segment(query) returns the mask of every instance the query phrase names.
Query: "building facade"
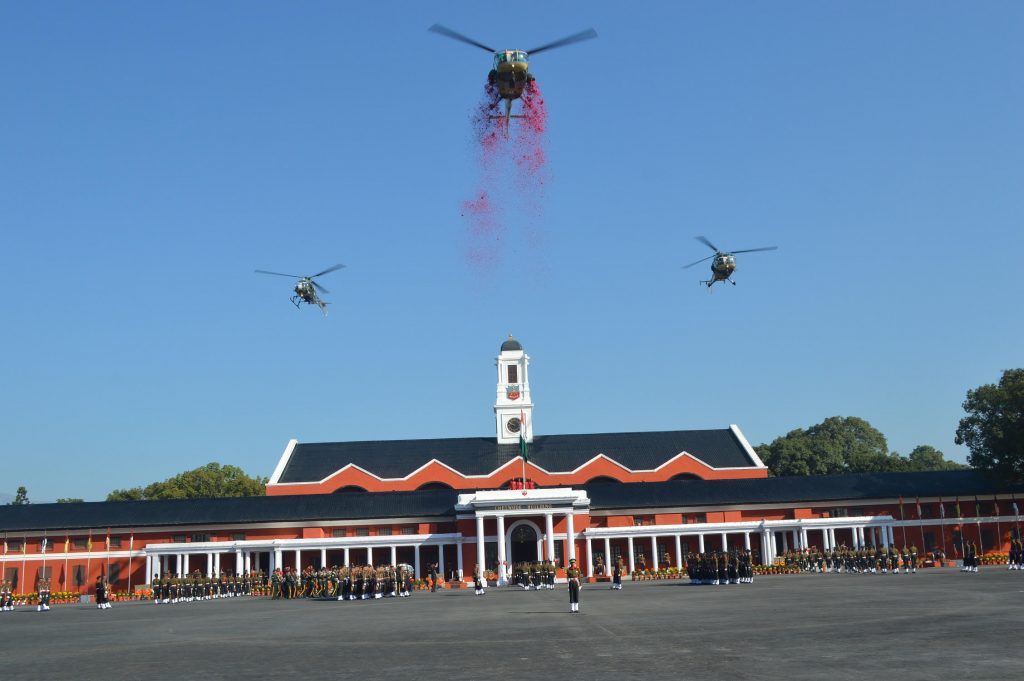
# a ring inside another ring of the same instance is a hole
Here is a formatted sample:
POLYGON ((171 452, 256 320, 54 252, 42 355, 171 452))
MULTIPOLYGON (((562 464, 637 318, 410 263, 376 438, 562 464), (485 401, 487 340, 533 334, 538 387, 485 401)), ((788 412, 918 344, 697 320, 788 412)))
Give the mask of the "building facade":
POLYGON ((627 572, 683 567, 687 553, 748 548, 759 563, 771 563, 790 550, 906 546, 958 556, 969 541, 985 552, 1006 552, 1011 538, 1020 536, 1019 490, 969 471, 769 478, 766 468, 737 426, 711 430, 537 436, 533 429, 534 406, 529 384, 528 358, 519 342, 509 337, 496 358, 495 437, 391 441, 287 444, 267 485, 267 496, 253 498, 0 506, 0 531, 4 532, 3 575, 22 593, 34 591, 39 578, 49 576, 54 590, 88 592, 99 576, 107 575, 115 591, 128 591, 166 573, 232 573, 352 564, 411 564, 421 577, 433 563, 449 579, 466 579, 479 563, 502 583, 514 563, 547 559, 561 566, 576 557, 589 577, 598 565, 622 560, 627 572))

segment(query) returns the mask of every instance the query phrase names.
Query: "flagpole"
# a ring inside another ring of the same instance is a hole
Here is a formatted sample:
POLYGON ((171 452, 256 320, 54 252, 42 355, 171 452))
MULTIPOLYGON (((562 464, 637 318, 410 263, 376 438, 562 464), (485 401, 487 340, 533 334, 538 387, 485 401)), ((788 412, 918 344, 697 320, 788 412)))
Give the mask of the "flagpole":
POLYGON ((67 590, 68 564, 69 542, 69 538, 66 533, 65 545, 64 543, 65 563, 65 570, 63 576, 63 587, 62 589, 66 594, 67 590))
POLYGON ((43 542, 41 546, 42 560, 42 568, 43 578, 46 578, 46 552, 48 540, 45 530, 44 535, 43 542))
POLYGON ((19 577, 18 581, 19 585, 23 580, 26 580, 27 575, 26 575, 27 549, 27 536, 24 536, 22 543, 22 550, 23 558, 22 573, 19 577))
POLYGON ((87 568, 84 581, 84 586, 86 590, 86 594, 88 592, 90 576, 91 563, 92 543, 91 530, 90 530, 87 542, 87 568))
POLYGON ((980 503, 977 496, 975 496, 975 503, 976 501, 975 511, 976 527, 979 538, 979 543, 981 551, 981 555, 984 555, 985 553, 984 543, 981 531, 980 512, 980 503))
POLYGON ((903 498, 900 494, 899 501, 899 505, 901 516, 901 526, 903 541, 903 547, 906 547, 906 528, 905 524, 904 509, 903 498))
POLYGON ((926 545, 924 533, 923 528, 923 521, 919 497, 916 500, 917 513, 919 522, 919 528, 921 536, 921 554, 918 554, 923 556, 924 552, 929 551, 929 549, 926 545))
POLYGON ((130 535, 129 550, 129 556, 128 585, 127 590, 130 596, 131 592, 132 558, 134 531, 132 528, 130 535))

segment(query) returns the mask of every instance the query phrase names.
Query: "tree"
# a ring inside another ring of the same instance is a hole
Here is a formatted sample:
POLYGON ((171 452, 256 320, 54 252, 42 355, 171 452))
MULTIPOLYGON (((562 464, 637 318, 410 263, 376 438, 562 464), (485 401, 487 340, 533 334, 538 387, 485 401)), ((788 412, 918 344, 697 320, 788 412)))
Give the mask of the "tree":
POLYGON ((31 503, 28 498, 27 494, 27 490, 25 486, 19 486, 17 489, 15 499, 7 505, 27 505, 31 503))
POLYGON ((145 487, 114 490, 107 497, 107 501, 122 501, 230 497, 261 496, 265 494, 265 489, 268 479, 261 477, 251 477, 237 466, 210 463, 204 466, 181 473, 162 482, 155 482, 145 487))
POLYGON ((866 421, 856 417, 831 417, 806 429, 796 429, 766 445, 760 445, 757 450, 772 476, 840 474, 847 473, 945 470, 965 468, 962 464, 946 460, 942 452, 928 445, 917 446, 906 459, 895 452, 889 452, 885 436, 866 421))
POLYGON ((58 498, 55 503, 83 503, 85 499, 79 498, 58 498))
POLYGON ((963 407, 967 415, 961 419, 956 432, 955 443, 968 446, 970 452, 968 462, 974 467, 1008 482, 1024 482, 1024 369, 1011 369, 1003 372, 998 385, 986 384, 968 392, 963 407))

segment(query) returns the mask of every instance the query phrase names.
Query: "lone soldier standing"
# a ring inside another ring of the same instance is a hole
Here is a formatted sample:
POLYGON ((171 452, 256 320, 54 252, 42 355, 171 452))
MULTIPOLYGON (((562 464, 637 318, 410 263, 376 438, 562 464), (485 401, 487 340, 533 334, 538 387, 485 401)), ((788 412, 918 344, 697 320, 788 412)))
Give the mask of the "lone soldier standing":
POLYGON ((569 562, 569 566, 566 571, 569 590, 570 613, 579 613, 579 596, 581 580, 581 572, 577 566, 576 559, 572 558, 569 562))
POLYGON ((485 595, 485 592, 483 584, 481 570, 479 564, 476 564, 474 568, 474 579, 475 595, 485 595))
POLYGON ((622 563, 620 559, 614 563, 612 571, 613 582, 611 588, 614 590, 621 590, 622 586, 622 563))
POLYGON ((49 611, 50 609, 49 603, 50 599, 50 580, 44 577, 40 579, 37 590, 38 592, 38 600, 37 611, 49 611))

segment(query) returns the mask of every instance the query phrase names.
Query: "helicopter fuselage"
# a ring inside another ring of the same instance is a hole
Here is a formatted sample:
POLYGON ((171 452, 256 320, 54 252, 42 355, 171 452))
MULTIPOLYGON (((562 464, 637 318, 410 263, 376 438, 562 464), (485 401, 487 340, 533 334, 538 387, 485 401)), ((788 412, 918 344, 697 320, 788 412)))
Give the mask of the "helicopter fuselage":
POLYGON ((318 299, 317 295, 311 281, 307 279, 301 279, 295 285, 294 290, 296 297, 309 304, 316 304, 318 299))
POLYGON ((729 281, 736 268, 735 257, 730 254, 721 254, 714 257, 711 264, 712 278, 705 282, 709 288, 717 281, 729 281))
POLYGON ((527 52, 519 50, 507 50, 494 53, 494 67, 488 75, 488 81, 496 87, 501 98, 511 101, 521 97, 528 82, 535 79, 529 71, 527 52))

